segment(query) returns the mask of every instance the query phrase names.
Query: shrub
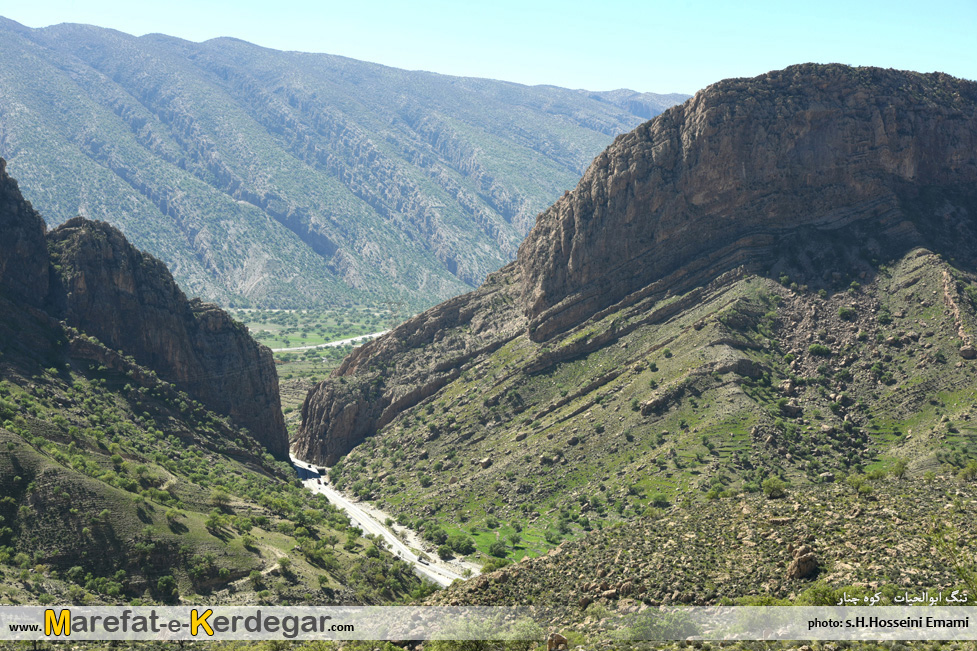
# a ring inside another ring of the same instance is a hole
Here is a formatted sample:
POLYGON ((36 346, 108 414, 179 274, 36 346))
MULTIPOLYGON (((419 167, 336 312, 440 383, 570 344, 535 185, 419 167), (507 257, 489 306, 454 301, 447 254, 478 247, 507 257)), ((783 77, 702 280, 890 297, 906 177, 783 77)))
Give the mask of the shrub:
POLYGON ((660 492, 655 492, 650 497, 650 504, 657 508, 664 508, 669 507, 670 503, 666 495, 660 492))
POLYGON ((908 465, 908 461, 903 458, 899 458, 895 460, 892 470, 892 475, 898 479, 903 479, 906 473, 908 465))
POLYGON ((879 468, 874 469, 866 473, 866 478, 870 481, 878 481, 884 478, 886 474, 885 471, 879 468))
POLYGON ((171 575, 167 575, 160 578, 157 583, 157 590, 160 595, 166 597, 175 597, 178 593, 176 580, 171 575))
POLYGON ((511 564, 510 559, 500 558, 491 558, 486 564, 482 566, 481 571, 484 575, 511 564))
POLYGON ((857 494, 868 494, 872 492, 872 487, 868 484, 867 477, 863 474, 850 474, 846 480, 849 486, 851 486, 857 494))
POLYGON ((848 321, 854 321, 857 316, 857 312, 853 308, 847 307, 840 307, 838 313, 839 317, 843 320, 848 321))
POLYGON ((816 356, 827 357, 831 355, 831 349, 823 344, 814 343, 809 348, 809 353, 816 356))
POLYGON ((786 496, 786 485, 782 480, 777 477, 768 477, 762 484, 762 489, 765 495, 770 499, 778 499, 786 496))
POLYGON ((977 460, 971 460, 966 467, 961 470, 959 474, 959 478, 964 481, 972 481, 977 479, 977 460))

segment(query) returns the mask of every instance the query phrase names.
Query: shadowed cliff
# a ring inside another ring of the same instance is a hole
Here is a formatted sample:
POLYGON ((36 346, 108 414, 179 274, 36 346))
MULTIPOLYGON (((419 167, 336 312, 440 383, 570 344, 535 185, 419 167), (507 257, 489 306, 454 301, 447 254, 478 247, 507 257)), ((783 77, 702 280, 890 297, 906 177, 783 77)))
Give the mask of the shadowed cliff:
POLYGON ((244 327, 214 305, 186 299, 163 263, 133 247, 117 229, 105 223, 75 218, 45 235, 43 220, 21 196, 16 182, 6 174, 4 162, 0 160, 0 289, 13 304, 43 309, 52 317, 120 351, 218 413, 229 417, 235 425, 245 428, 275 456, 281 458, 287 454, 287 439, 281 411, 276 371, 270 350, 251 339, 244 327))

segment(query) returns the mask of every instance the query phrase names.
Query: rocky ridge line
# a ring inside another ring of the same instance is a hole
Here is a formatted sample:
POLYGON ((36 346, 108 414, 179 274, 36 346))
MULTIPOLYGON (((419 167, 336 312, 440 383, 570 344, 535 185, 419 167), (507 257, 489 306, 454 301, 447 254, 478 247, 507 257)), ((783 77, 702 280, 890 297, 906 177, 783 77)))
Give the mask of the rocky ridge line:
MULTIPOLYGON (((765 273, 796 248, 802 263, 816 268, 819 275, 833 263, 821 253, 833 250, 847 261, 863 257, 896 258, 921 245, 961 260, 974 260, 977 166, 977 84, 943 75, 806 63, 756 78, 721 81, 620 138, 595 160, 576 188, 540 216, 514 262, 492 276, 481 289, 438 306, 357 351, 333 375, 308 394, 295 450, 306 459, 331 462, 445 384, 455 358, 462 373, 478 352, 527 333, 534 342, 548 341, 624 308, 631 311, 707 285, 725 274, 765 273), (864 252, 851 248, 862 241, 864 252)), ((555 346, 558 351, 592 350, 583 339, 579 346, 555 346)), ((541 348, 539 358, 554 354, 541 348)))
POLYGON ((120 350, 219 414, 228 416, 237 426, 245 428, 275 456, 282 459, 287 455, 287 439, 280 404, 276 371, 270 350, 251 339, 243 325, 237 323, 215 305, 187 299, 163 263, 131 246, 120 231, 106 223, 75 218, 45 235, 43 220, 22 197, 16 182, 6 174, 4 160, 0 161, 0 288, 10 300, 44 310, 49 315, 115 349, 120 350))

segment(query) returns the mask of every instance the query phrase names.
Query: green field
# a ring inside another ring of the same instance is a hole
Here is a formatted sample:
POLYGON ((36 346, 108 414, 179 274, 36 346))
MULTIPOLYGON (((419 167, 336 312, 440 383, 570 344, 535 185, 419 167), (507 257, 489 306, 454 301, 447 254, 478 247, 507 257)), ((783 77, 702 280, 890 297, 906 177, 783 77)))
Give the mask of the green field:
POLYGON ((320 310, 251 310, 243 309, 231 310, 232 317, 246 325, 255 339, 272 349, 294 348, 324 344, 388 329, 394 315, 388 310, 364 307, 320 310))

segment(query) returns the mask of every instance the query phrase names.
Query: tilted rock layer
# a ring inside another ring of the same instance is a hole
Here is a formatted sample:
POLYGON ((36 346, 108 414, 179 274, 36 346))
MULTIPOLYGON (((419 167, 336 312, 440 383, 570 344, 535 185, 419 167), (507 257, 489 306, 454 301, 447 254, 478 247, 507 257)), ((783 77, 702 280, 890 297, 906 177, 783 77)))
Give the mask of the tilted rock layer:
POLYGON ((930 215, 918 216, 905 206, 928 188, 970 193, 977 178, 976 84, 939 74, 924 75, 891 70, 802 65, 755 78, 726 80, 703 90, 688 101, 618 139, 595 160, 575 190, 542 214, 520 249, 517 261, 524 278, 524 306, 534 338, 541 341, 681 269, 691 274, 678 282, 690 287, 738 265, 766 257, 786 233, 807 227, 831 231, 863 222, 903 240, 934 235, 930 215))
MULTIPOLYGON (((514 262, 490 277, 480 289, 431 309, 353 354, 330 378, 309 392, 295 450, 306 458, 331 463, 404 412, 443 388, 481 356, 525 335, 541 343, 613 311, 653 302, 705 286, 737 268, 766 273, 793 246, 807 247, 799 265, 831 247, 849 257, 891 259, 925 246, 972 267, 977 201, 977 84, 943 75, 807 64, 753 78, 722 81, 615 141, 590 167, 577 187, 540 215, 514 262)), ((555 352, 541 348, 522 372, 534 374, 568 356, 586 354, 621 336, 613 327, 597 338, 584 333, 555 352)), ((660 322, 684 307, 669 306, 649 315, 650 323, 660 322)))
POLYGON ((230 417, 237 426, 245 428, 274 455, 282 458, 287 452, 287 438, 280 406, 277 377, 271 352, 251 339, 243 325, 236 323, 215 305, 187 300, 162 262, 134 248, 116 228, 104 223, 75 218, 45 235, 43 221, 21 196, 15 181, 6 175, 0 159, 0 287, 9 299, 45 309, 51 316, 130 356, 214 411, 230 417))

